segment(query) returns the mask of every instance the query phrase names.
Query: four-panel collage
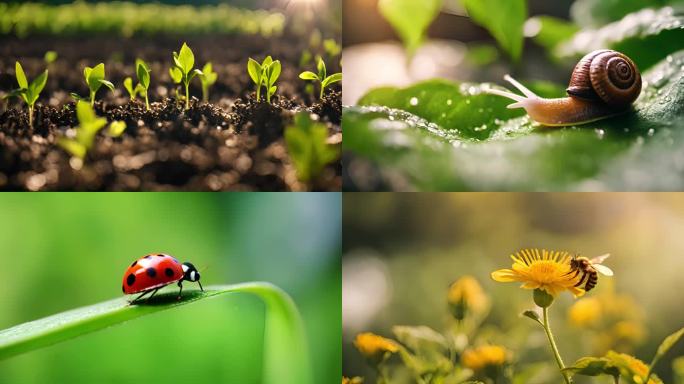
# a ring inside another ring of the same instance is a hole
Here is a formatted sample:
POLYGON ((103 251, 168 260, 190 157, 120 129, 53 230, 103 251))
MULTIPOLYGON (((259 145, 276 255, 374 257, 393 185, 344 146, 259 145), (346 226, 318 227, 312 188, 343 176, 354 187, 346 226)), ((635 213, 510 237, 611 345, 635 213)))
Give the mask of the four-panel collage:
POLYGON ((5 270, 0 297, 0 384, 86 383, 213 384, 470 384, 684 384, 684 180, 684 1, 675 0, 0 0, 0 262, 5 270))

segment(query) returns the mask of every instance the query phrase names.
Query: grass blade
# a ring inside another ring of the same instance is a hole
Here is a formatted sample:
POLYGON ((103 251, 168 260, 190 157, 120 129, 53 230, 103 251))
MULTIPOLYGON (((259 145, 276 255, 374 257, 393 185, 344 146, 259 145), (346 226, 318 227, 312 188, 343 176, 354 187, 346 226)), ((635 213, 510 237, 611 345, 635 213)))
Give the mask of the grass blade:
POLYGON ((250 282, 233 285, 222 285, 206 287, 204 292, 196 290, 185 292, 181 301, 176 300, 176 292, 163 293, 139 305, 130 305, 125 297, 115 299, 53 315, 48 317, 25 323, 0 331, 0 360, 8 358, 61 342, 150 314, 218 296, 225 293, 242 293, 253 294, 262 300, 266 308, 265 313, 263 383, 267 384, 284 383, 311 384, 312 380, 309 364, 307 345, 300 315, 292 299, 281 289, 269 283, 259 282, 250 282))

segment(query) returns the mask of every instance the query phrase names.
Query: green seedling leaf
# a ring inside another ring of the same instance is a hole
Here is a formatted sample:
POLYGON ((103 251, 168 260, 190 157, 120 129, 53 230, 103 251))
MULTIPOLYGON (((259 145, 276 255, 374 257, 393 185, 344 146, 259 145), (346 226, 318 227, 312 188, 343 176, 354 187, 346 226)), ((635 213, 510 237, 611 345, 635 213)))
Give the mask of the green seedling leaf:
POLYGON ((576 127, 548 128, 534 124, 521 110, 507 109, 508 101, 482 92, 492 84, 460 84, 436 80, 419 83, 404 89, 388 87, 373 90, 360 99, 360 106, 344 108, 343 129, 347 132, 343 144, 345 151, 356 161, 372 164, 379 169, 381 180, 391 185, 404 185, 413 190, 640 190, 679 190, 684 187, 684 175, 676 165, 684 144, 684 57, 684 50, 672 55, 642 74, 644 81, 641 97, 634 103, 634 110, 619 116, 576 127), (392 184, 398 178, 402 179, 399 184, 392 184))
POLYGON ((518 61, 522 52, 523 42, 523 25, 527 17, 526 0, 463 0, 462 3, 473 21, 487 29, 500 45, 509 55, 514 61, 518 61))
POLYGON ((153 298, 133 306, 123 297, 57 314, 52 316, 18 325, 0 332, 0 360, 5 359, 59 343, 148 315, 167 310, 180 310, 186 305, 224 296, 228 301, 235 294, 247 294, 257 296, 265 305, 265 319, 263 369, 263 384, 281 384, 286 377, 291 383, 306 384, 313 384, 306 340, 300 315, 292 299, 281 289, 269 283, 259 282, 249 282, 240 284, 209 286, 203 292, 198 290, 183 292, 183 300, 177 300, 177 291, 159 294, 153 298))
POLYGON ((306 182, 314 179, 322 172, 326 165, 336 160, 339 156, 339 150, 327 143, 328 131, 325 125, 315 122, 311 118, 308 113, 300 112, 295 117, 294 125, 287 127, 284 134, 288 152, 294 164, 297 171, 297 175, 300 180, 306 182))
POLYGON ((93 144, 95 137, 99 130, 103 128, 108 123, 106 119, 98 117, 90 105, 84 101, 78 101, 76 108, 77 118, 80 124, 76 129, 76 137, 73 139, 62 137, 58 139, 58 145, 76 157, 83 159, 93 144))
POLYGON ((277 60, 268 66, 267 85, 270 87, 275 84, 278 79, 280 76, 282 68, 281 65, 281 61, 277 60))
MULTIPOLYGON (((91 105, 94 105, 95 97, 97 91, 104 85, 108 88, 113 91, 115 87, 112 83, 105 79, 105 67, 103 63, 101 63, 92 68, 88 67, 84 67, 84 75, 87 86, 88 85, 90 92, 90 101, 91 105)), ((73 96, 78 100, 84 99, 72 93, 72 97, 73 96)))
POLYGON ((106 80, 100 80, 100 84, 103 85, 104 85, 112 91, 114 91, 115 87, 110 81, 106 80))
POLYGON ((173 82, 177 84, 181 82, 182 80, 183 75, 180 69, 179 69, 175 67, 169 69, 169 73, 171 78, 172 78, 173 82))
POLYGON ((15 70, 17 82, 19 85, 20 89, 27 89, 28 87, 28 82, 26 76, 20 63, 17 61, 15 64, 15 70))
POLYGON ((202 84, 203 100, 204 102, 208 102, 209 96, 209 87, 215 83, 217 79, 217 73, 213 72, 212 62, 207 62, 204 66, 201 72, 202 74, 200 78, 202 84))
POLYGON ((304 71, 306 72, 302 72, 299 76, 300 79, 307 80, 319 80, 319 76, 314 73, 310 71, 304 71))
POLYGON ((332 75, 331 75, 324 79, 322 83, 322 87, 325 88, 334 83, 342 81, 342 73, 337 73, 332 75))
POLYGON ((248 71, 249 75, 253 82, 259 86, 260 86, 261 82, 261 75, 263 71, 263 70, 260 64, 255 60, 251 58, 249 58, 248 65, 248 71))
POLYGON ((124 79, 123 83, 124 87, 128 92, 131 100, 134 100, 136 96, 137 90, 137 86, 135 89, 133 86, 132 78, 128 77, 124 79))
POLYGON ((318 57, 317 69, 318 71, 318 78, 321 79, 325 79, 327 76, 327 69, 325 64, 322 58, 320 57, 318 57))
POLYGON ((113 121, 109 126, 108 130, 108 134, 113 137, 117 137, 121 136, 127 127, 126 128, 126 123, 122 121, 113 121))
POLYGON ((76 140, 70 139, 63 137, 59 137, 57 143, 58 145, 74 157, 81 159, 85 158, 87 152, 87 148, 82 144, 76 140))
POLYGON ((325 39, 323 42, 324 49, 328 56, 332 58, 340 54, 342 50, 342 47, 333 39, 325 39))
POLYGON ((136 72, 139 82, 146 91, 149 87, 150 81, 150 71, 146 64, 141 60, 137 60, 136 72))
POLYGON ((409 56, 412 57, 417 49, 422 45, 428 28, 437 16, 443 4, 443 0, 423 0, 419 1, 411 0, 379 0, 378 4, 378 8, 381 14, 390 24, 402 40, 409 56))
POLYGON ((54 62, 58 57, 58 56, 57 52, 53 51, 47 51, 44 56, 44 62, 45 60, 46 64, 50 64, 54 62))
POLYGON ((190 100, 189 91, 189 84, 194 77, 203 73, 198 69, 193 70, 194 64, 194 54, 185 42, 183 45, 179 53, 173 52, 173 57, 175 69, 170 71, 171 76, 174 80, 178 79, 178 71, 181 74, 179 82, 183 83, 185 90, 185 108, 188 109, 190 100))
POLYGON ((180 53, 178 54, 177 61, 180 65, 178 66, 182 69, 185 74, 187 74, 193 69, 194 65, 194 55, 191 49, 186 45, 188 44, 184 43, 180 50, 180 53))
POLYGON ((48 76, 47 69, 33 81, 29 86, 29 90, 27 94, 29 104, 32 105, 36 102, 40 94, 44 88, 46 84, 48 76))

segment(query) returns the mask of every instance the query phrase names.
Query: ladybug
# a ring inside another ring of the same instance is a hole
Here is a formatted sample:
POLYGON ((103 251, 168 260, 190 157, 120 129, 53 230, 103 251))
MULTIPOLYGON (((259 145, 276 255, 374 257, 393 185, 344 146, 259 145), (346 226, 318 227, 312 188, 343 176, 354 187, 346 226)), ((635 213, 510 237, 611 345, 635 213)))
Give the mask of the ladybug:
POLYGON ((158 254, 149 254, 133 262, 126 270, 123 277, 122 290, 124 294, 133 294, 143 292, 130 303, 134 303, 147 294, 152 293, 149 300, 160 289, 170 284, 177 282, 180 288, 178 299, 181 300, 182 286, 182 282, 185 280, 198 283, 203 292, 203 289, 200 281, 200 275, 194 265, 189 262, 180 263, 177 259, 169 255, 160 253, 158 254))

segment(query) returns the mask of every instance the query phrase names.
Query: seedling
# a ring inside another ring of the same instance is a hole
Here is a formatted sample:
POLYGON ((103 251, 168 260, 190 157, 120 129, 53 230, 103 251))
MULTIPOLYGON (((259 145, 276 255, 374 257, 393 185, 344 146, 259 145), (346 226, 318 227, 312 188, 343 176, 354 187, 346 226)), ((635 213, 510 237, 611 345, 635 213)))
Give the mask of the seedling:
MULTIPOLYGON (((104 85, 112 91, 114 91, 114 86, 112 83, 105 79, 105 67, 103 63, 101 63, 92 68, 87 66, 84 70, 84 77, 90 91, 90 105, 93 106, 94 104, 96 92, 104 85)), ((87 100, 79 96, 78 94, 72 93, 71 95, 77 100, 87 100)))
POLYGON ((137 87, 133 87, 133 82, 131 77, 126 77, 123 82, 124 87, 130 95, 130 99, 131 101, 135 100, 137 93, 137 87))
MULTIPOLYGON (((92 107, 85 100, 78 100, 76 109, 79 125, 76 129, 76 134, 75 138, 70 138, 62 137, 58 139, 58 145, 75 157, 80 159, 84 159, 87 153, 92 147, 96 134, 107 124, 107 120, 96 115, 92 107)), ((109 127, 109 133, 113 136, 118 136, 122 134, 126 127, 125 122, 113 121, 109 127)))
POLYGON ((44 61, 45 61, 47 65, 49 65, 55 61, 58 57, 58 55, 56 51, 47 51, 44 56, 44 61))
POLYGON ((48 71, 46 70, 29 84, 22 67, 18 61, 15 63, 15 70, 17 82, 19 85, 19 89, 12 91, 7 97, 20 96, 25 101, 28 107, 29 121, 29 126, 33 128, 33 123, 34 105, 46 84, 48 76, 48 71))
POLYGON ((318 74, 308 71, 303 72, 298 76, 304 80, 316 81, 320 82, 320 99, 323 99, 324 92, 325 88, 334 83, 338 82, 342 80, 342 73, 337 73, 327 76, 327 70, 324 61, 319 56, 317 66, 318 74))
POLYGON ((147 111, 151 110, 150 109, 148 97, 148 91, 150 83, 150 75, 151 71, 145 62, 140 59, 136 59, 136 72, 138 80, 135 90, 142 96, 144 96, 147 111))
POLYGON ((207 62, 202 70, 202 75, 199 76, 202 86, 202 90, 203 100, 205 103, 208 102, 209 94, 209 87, 215 83, 217 79, 217 74, 213 70, 211 62, 207 62))
POLYGON ((328 131, 325 125, 313 121, 308 113, 304 112, 300 112, 295 117, 294 125, 288 127, 285 132, 285 139, 289 154, 292 159, 298 174, 298 178, 302 181, 309 181, 317 177, 322 171, 327 164, 335 160, 339 157, 339 152, 337 148, 327 143, 328 131))
POLYGON ((262 86, 266 87, 266 92, 267 102, 270 103, 272 95, 277 91, 277 86, 275 84, 281 73, 282 68, 279 60, 273 61, 271 56, 267 56, 261 64, 254 59, 250 58, 248 62, 248 72, 250 77, 257 86, 256 91, 256 99, 258 103, 261 100, 260 95, 262 86))
POLYGON ((185 99, 186 103, 185 108, 189 109, 189 85, 193 78, 198 75, 202 75, 202 71, 198 69, 193 69, 194 65, 194 54, 185 42, 180 50, 180 53, 174 52, 173 53, 174 66, 170 70, 170 74, 175 83, 180 83, 182 82, 185 88, 185 99))
POLYGON ((329 56, 331 58, 336 56, 340 54, 342 49, 342 47, 333 39, 326 39, 323 43, 324 49, 329 56))

